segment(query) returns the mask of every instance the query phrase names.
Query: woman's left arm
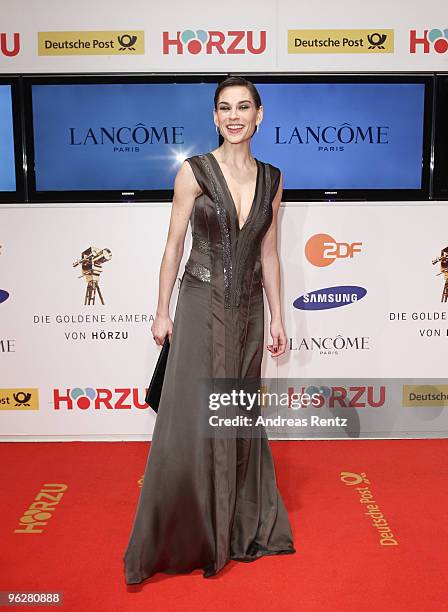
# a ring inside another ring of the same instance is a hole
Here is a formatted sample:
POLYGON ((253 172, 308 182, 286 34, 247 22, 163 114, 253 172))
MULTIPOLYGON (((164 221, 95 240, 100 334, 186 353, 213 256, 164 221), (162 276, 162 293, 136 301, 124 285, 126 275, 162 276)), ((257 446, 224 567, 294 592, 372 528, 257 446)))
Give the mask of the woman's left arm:
POLYGON ((273 216, 271 224, 263 239, 261 246, 261 257, 263 284, 267 297, 271 316, 270 329, 270 333, 272 337, 272 344, 266 345, 272 357, 276 357, 284 353, 286 349, 286 336, 282 320, 281 309, 280 288, 281 284, 280 275, 280 265, 277 247, 277 228, 278 212, 282 198, 283 188, 283 176, 280 174, 279 186, 276 194, 272 202, 273 216))

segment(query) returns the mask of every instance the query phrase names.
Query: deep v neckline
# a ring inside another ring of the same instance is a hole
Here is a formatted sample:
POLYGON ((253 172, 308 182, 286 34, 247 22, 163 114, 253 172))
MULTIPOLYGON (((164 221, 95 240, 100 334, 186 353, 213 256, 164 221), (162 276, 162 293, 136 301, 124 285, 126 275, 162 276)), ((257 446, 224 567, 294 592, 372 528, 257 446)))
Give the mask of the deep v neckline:
POLYGON ((258 192, 258 188, 260 171, 260 163, 257 158, 254 157, 257 165, 257 170, 255 188, 254 195, 250 209, 243 226, 240 227, 238 213, 236 205, 232 194, 230 188, 218 161, 212 152, 209 152, 208 155, 212 157, 217 167, 221 177, 232 203, 233 209, 237 222, 237 227, 240 232, 245 228, 250 218, 254 208, 258 192))

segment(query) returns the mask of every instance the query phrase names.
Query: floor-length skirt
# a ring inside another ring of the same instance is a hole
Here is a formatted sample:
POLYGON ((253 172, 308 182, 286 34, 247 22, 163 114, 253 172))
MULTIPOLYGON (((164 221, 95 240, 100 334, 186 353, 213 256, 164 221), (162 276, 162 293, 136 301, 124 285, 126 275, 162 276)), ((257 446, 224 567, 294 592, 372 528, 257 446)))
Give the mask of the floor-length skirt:
MULTIPOLYGON (((217 315, 210 310, 212 285, 185 271, 179 292, 162 394, 144 477, 130 538, 124 555, 125 577, 128 585, 141 582, 156 572, 184 573, 201 568, 205 577, 215 575, 229 560, 252 561, 264 555, 295 553, 288 516, 277 487, 273 461, 264 427, 254 432, 219 437, 211 435, 208 418, 211 414, 202 382, 211 379, 213 317, 217 315)), ((241 355, 238 376, 257 379, 260 375, 264 341, 264 311, 262 286, 260 281, 251 291, 250 306, 246 317, 235 316, 232 324, 234 344, 228 342, 226 351, 241 355)))

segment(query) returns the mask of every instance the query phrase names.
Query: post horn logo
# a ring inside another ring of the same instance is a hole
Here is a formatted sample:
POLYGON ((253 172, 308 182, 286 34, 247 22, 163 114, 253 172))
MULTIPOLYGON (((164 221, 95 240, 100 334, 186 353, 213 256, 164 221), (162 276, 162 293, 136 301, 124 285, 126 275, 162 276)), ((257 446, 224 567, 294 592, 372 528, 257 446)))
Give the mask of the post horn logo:
POLYGON ((381 34, 377 32, 367 35, 367 38, 370 46, 367 48, 372 49, 385 49, 384 43, 386 42, 387 38, 387 34, 381 34))
POLYGON ((15 402, 15 406, 30 406, 30 400, 32 396, 32 394, 28 392, 27 393, 23 392, 16 392, 18 393, 13 393, 13 398, 15 402))
POLYGON ((135 45, 138 39, 138 37, 134 35, 133 36, 126 34, 122 35, 117 37, 117 38, 120 45, 119 50, 120 51, 135 51, 135 45))
POLYGON ((346 472, 344 471, 340 473, 340 478, 343 483, 350 486, 357 485, 363 483, 371 484, 365 472, 358 473, 346 472))

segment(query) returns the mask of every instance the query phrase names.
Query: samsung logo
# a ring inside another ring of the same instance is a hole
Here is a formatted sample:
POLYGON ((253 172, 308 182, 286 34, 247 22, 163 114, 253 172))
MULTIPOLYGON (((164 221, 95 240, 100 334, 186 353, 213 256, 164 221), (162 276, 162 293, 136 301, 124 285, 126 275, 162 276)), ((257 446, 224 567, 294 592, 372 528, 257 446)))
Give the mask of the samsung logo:
POLYGON ((355 286, 337 286, 317 290, 307 293, 297 298, 293 303, 294 307, 301 310, 320 310, 336 308, 353 303, 363 298, 367 293, 366 288, 355 286))
POLYGON ((0 303, 4 302, 5 301, 9 298, 9 294, 7 291, 3 290, 0 289, 0 303))

